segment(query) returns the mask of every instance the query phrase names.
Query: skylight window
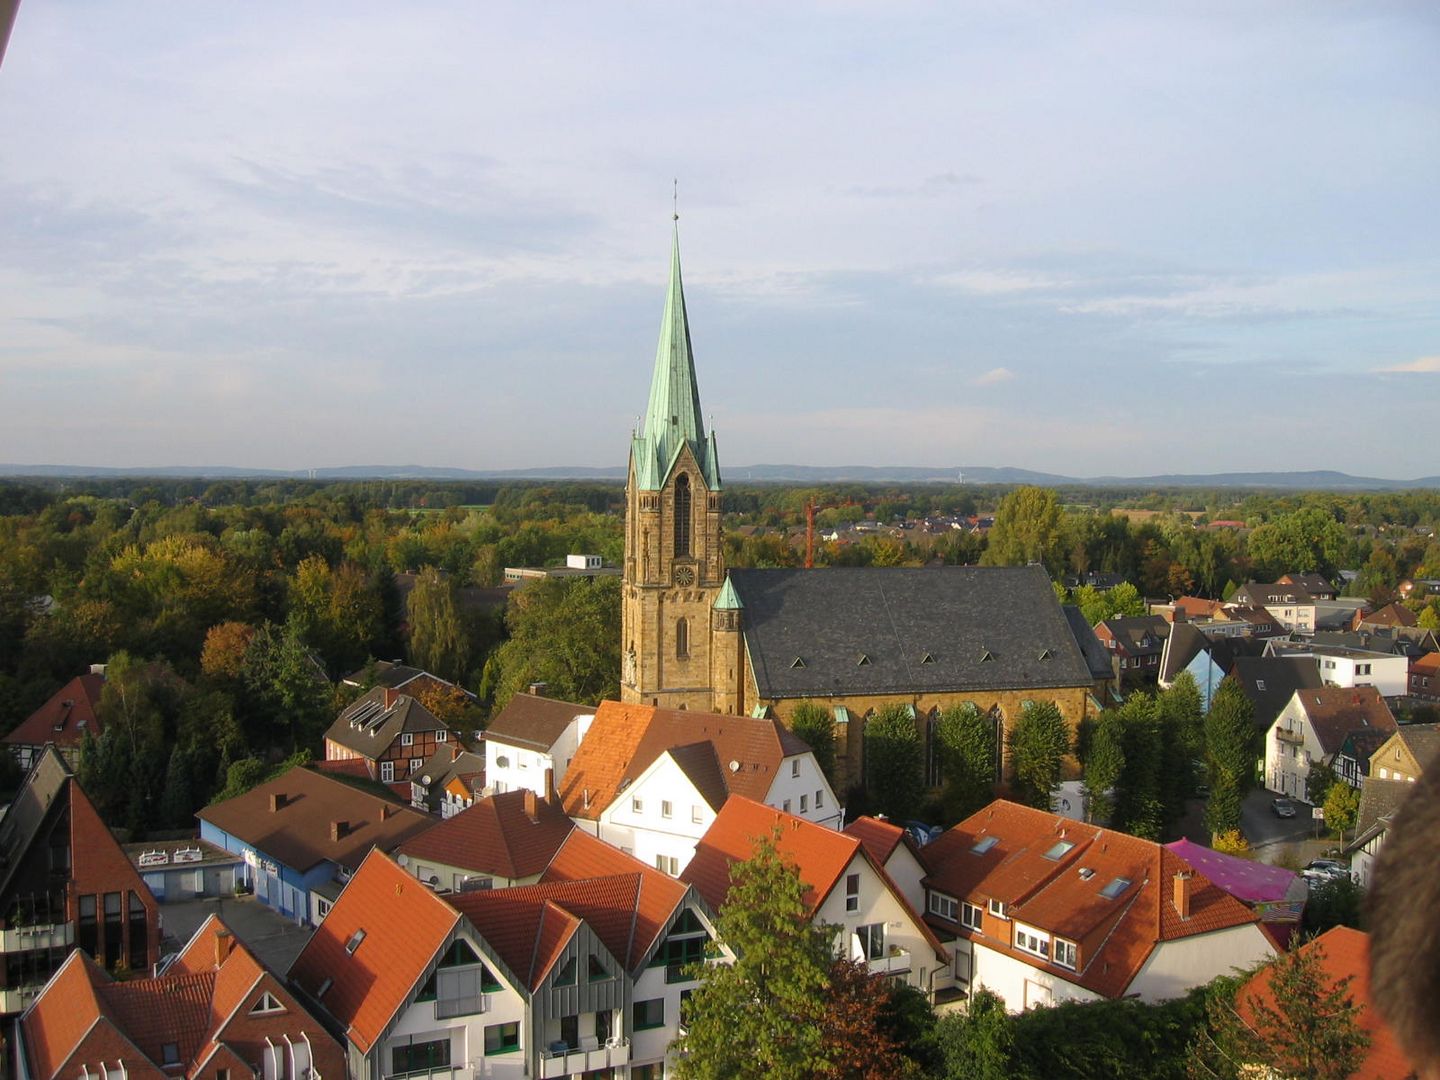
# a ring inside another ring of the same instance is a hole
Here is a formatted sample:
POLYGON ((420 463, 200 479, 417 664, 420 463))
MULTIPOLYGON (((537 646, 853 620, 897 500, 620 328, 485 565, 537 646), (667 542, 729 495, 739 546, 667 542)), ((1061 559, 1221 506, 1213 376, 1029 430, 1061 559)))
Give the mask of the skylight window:
POLYGON ((355 931, 346 942, 345 949, 348 954, 353 954, 366 937, 366 931, 362 928, 355 931))
POLYGON ((1131 884, 1131 880, 1121 877, 1117 877, 1112 880, 1100 891, 1100 895, 1108 899, 1114 899, 1120 896, 1131 884))
POLYGON ((1057 861, 1075 847, 1074 843, 1067 840, 1060 840, 1051 847, 1045 852, 1043 857, 1052 861, 1057 861))
POLYGON ((982 838, 971 847, 971 852, 977 854, 985 854, 998 844, 998 837, 994 836, 987 836, 982 838))

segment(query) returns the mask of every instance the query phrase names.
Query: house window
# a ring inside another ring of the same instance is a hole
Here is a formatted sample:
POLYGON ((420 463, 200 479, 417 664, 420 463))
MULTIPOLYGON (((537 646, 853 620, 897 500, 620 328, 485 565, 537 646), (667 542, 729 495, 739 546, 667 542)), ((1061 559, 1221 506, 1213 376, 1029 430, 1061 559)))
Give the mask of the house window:
POLYGON ((438 743, 448 742, 448 731, 442 729, 435 732, 435 741, 438 743))
POLYGON ((400 1045, 392 1047, 392 1075, 402 1075, 418 1073, 427 1073, 437 1070, 448 1070, 450 1062, 450 1039, 446 1037, 438 1039, 400 1045))
POLYGON ((484 1053, 488 1056, 510 1053, 519 1050, 519 1022, 511 1022, 486 1026, 484 1036, 484 1053))
POLYGON ((662 855, 656 855, 656 867, 667 874, 673 877, 678 876, 679 871, 678 866, 678 858, 673 856, 662 855))
POLYGON ((815 806, 817 810, 824 806, 823 790, 817 790, 815 794, 815 806))
POLYGON ((786 813, 790 813, 792 808, 792 801, 789 799, 785 799, 783 802, 783 811, 786 813))
POLYGON ((610 978, 610 973, 595 955, 589 954, 587 962, 587 981, 592 983, 610 978))
POLYGON ((955 921, 957 910, 957 900, 939 893, 931 892, 929 900, 929 911, 934 914, 951 921, 955 921))
POLYGON ((390 783, 394 781, 394 761, 384 761, 380 763, 380 778, 382 783, 390 783))
POLYGON ((700 805, 692 805, 691 821, 698 824, 702 822, 702 811, 700 805))
POLYGON ((132 891, 128 895, 128 944, 129 954, 128 961, 131 969, 137 971, 144 970, 148 963, 148 926, 147 913, 144 903, 138 894, 132 891))
POLYGON ((661 805, 661 817, 665 819, 672 818, 673 812, 672 803, 667 800, 662 800, 661 805))
POLYGON ((791 774, 792 778, 798 778, 800 774, 800 763, 798 759, 791 762, 791 774))
POLYGON ((122 894, 118 892, 104 894, 103 900, 104 910, 104 966, 109 970, 117 966, 122 958, 123 930, 123 920, 121 902, 122 894))
POLYGON ((634 1030, 644 1030, 656 1028, 663 1026, 665 1022, 665 1002, 663 998, 656 998, 633 1002, 632 1010, 632 1026, 634 1030))
POLYGON ((802 814, 807 812, 809 808, 808 804, 809 796, 803 793, 799 798, 799 810, 802 814))
POLYGON ((1049 937, 1038 932, 1016 925, 1014 935, 1014 941, 1016 949, 1049 959, 1049 937))
POLYGON ((401 745, 407 747, 413 745, 414 739, 413 733, 407 733, 401 733, 401 745))
POLYGON ((1056 964, 1077 971, 1077 947, 1075 943, 1067 940, 1056 938, 1054 944, 1054 960, 1056 964))
POLYGON ((1009 918, 1006 914, 1004 901, 992 898, 988 902, 988 909, 991 914, 1002 919, 1009 918))
POLYGON ((409 770, 411 774, 417 773, 420 770, 424 763, 424 758, 411 758, 409 764, 409 770))
POLYGON ((265 1015, 284 1011, 284 1006, 270 993, 266 990, 250 1011, 251 1015, 265 1015))
POLYGON ((632 799, 632 813, 639 814, 643 813, 643 800, 637 796, 632 799))
POLYGON ((316 914, 318 919, 323 919, 328 915, 333 905, 332 901, 318 896, 316 903, 316 914))
POLYGON ((689 654, 688 641, 688 620, 681 618, 676 620, 675 631, 675 650, 677 659, 687 659, 689 654))
POLYGON ((857 928, 856 933, 861 954, 867 960, 877 959, 885 955, 885 923, 863 925, 857 928))
POLYGON ((167 1067, 180 1064, 180 1060, 178 1043, 170 1042, 162 1044, 162 1065, 167 1067))
POLYGON ((983 914, 982 909, 977 905, 962 901, 961 910, 961 925, 972 930, 981 930, 983 914))
POLYGON ((860 884, 860 874, 849 874, 846 878, 846 890, 845 909, 847 913, 856 913, 859 909, 860 900, 859 896, 860 884))

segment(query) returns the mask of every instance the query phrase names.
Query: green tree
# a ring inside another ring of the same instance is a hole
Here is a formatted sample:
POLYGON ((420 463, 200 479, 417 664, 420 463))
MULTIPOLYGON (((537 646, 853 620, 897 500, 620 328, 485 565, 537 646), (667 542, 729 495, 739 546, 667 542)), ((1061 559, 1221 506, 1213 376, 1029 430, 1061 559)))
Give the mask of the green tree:
POLYGON ((719 938, 736 956, 733 964, 708 965, 697 971, 702 980, 684 1007, 685 1032, 673 1045, 677 1077, 698 1080, 728 1080, 740 1076, 769 1080, 809 1080, 830 1066, 823 1029, 830 978, 832 927, 812 924, 803 883, 795 866, 779 854, 778 832, 758 839, 750 858, 732 866, 730 891, 717 916, 719 938))
POLYGON ((1083 769, 1084 786, 1086 791, 1088 820, 1108 825, 1112 820, 1115 803, 1116 788, 1125 770, 1125 750, 1124 721, 1117 711, 1108 709, 1101 713, 1088 740, 1087 754, 1083 769))
POLYGON ((1051 808, 1052 794, 1060 781, 1066 756, 1071 752, 1071 736, 1069 728, 1057 706, 1050 702, 1027 702, 1007 737, 1016 795, 1025 804, 1047 810, 1051 808))
POLYGON ((1287 514, 1283 514, 1253 530, 1247 540, 1247 552, 1255 567, 1266 572, 1266 581, 1286 572, 1318 572, 1330 579, 1348 562, 1351 544, 1345 528, 1332 514, 1317 506, 1308 506, 1287 514))
POLYGON ((835 724, 832 711, 808 699, 798 703, 789 718, 789 727, 794 734, 809 745, 821 770, 827 779, 833 783, 835 752, 835 724))
POLYGON ((466 676, 470 652, 470 642, 461 619, 456 601, 453 580, 433 566, 427 566, 420 573, 407 601, 407 613, 409 629, 409 657, 413 665, 452 682, 462 682, 466 676))
POLYGON ((1371 1039, 1358 1023, 1360 1009, 1350 991, 1351 976, 1333 982, 1324 969, 1324 945, 1295 935, 1288 950, 1262 969, 1256 983, 1228 977, 1218 980, 1207 1008, 1208 1025, 1191 1047, 1192 1076, 1237 1079, 1254 1075, 1306 1078, 1310 1080, 1344 1080, 1357 1072, 1371 1039), (1263 993, 1255 984, 1264 981, 1263 993))
POLYGON ((903 704, 891 704, 868 719, 865 726, 865 768, 866 786, 875 809, 894 819, 903 820, 914 816, 923 789, 923 750, 913 713, 903 704))
POLYGON ((944 804, 948 824, 958 821, 987 805, 993 798, 999 752, 996 720, 973 703, 967 702, 943 710, 937 721, 934 736, 944 780, 944 804))
POLYGON ((546 683, 548 695, 581 704, 594 704, 602 699, 619 697, 621 579, 617 577, 549 579, 529 584, 512 595, 505 619, 511 636, 497 651, 499 674, 495 692, 495 709, 501 709, 514 694, 534 682, 546 683))
POLYGON ((1364 930, 1364 891, 1359 884, 1349 877, 1338 877, 1312 884, 1304 909, 1303 924, 1306 934, 1317 935, 1336 926, 1342 926, 1364 930))
POLYGON ((1306 780, 1306 801, 1314 805, 1323 806, 1330 789, 1338 780, 1338 775, 1332 767, 1324 762, 1311 762, 1306 780))
POLYGON ((1037 487, 1020 487, 1005 496, 996 509, 994 525, 989 534, 986 548, 981 560, 984 565, 1024 565, 1030 563, 1043 563, 1053 574, 1061 571, 1064 562, 1060 507, 1055 491, 1037 487))
POLYGON ((975 990, 964 1010, 946 1013, 936 1023, 933 1035, 944 1068, 941 1075, 950 1080, 1014 1080, 1018 1075, 1014 1061, 1016 1053, 1015 1020, 1007 1011, 1004 1001, 990 990, 980 987, 975 990))
POLYGON ((1345 833, 1354 828, 1358 815, 1360 796, 1359 791, 1342 781, 1336 780, 1330 786, 1326 794, 1323 805, 1327 826, 1335 831, 1337 839, 1343 841, 1345 833))
POLYGON ((1164 808, 1165 829, 1168 834, 1184 815, 1186 799, 1193 793, 1195 782, 1195 761, 1203 761, 1204 745, 1202 699, 1196 682, 1190 673, 1182 671, 1172 684, 1157 696, 1157 713, 1161 739, 1160 792, 1164 808))
POLYGON ((1234 678, 1226 678, 1215 693, 1210 710, 1204 721, 1205 757, 1209 774, 1211 793, 1205 812, 1205 824, 1213 836, 1240 828, 1241 800, 1253 781, 1254 751, 1253 707, 1234 678))
POLYGON ((1117 785, 1112 825, 1120 830, 1152 840, 1160 839, 1164 824, 1164 804, 1161 785, 1164 754, 1157 700, 1147 694, 1135 693, 1118 710, 1124 750, 1124 766, 1117 785))

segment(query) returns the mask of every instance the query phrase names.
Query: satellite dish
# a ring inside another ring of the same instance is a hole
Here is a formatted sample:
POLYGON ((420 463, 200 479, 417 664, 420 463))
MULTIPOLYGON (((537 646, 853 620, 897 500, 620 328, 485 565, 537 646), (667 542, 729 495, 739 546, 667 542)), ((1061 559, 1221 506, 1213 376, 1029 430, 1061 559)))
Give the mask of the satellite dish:
POLYGON ((741 768, 740 761, 732 759, 729 763, 729 768, 732 773, 737 773, 741 768))
POLYGON ((432 778, 427 774, 421 776, 421 780, 422 784, 427 786, 432 783, 432 778))

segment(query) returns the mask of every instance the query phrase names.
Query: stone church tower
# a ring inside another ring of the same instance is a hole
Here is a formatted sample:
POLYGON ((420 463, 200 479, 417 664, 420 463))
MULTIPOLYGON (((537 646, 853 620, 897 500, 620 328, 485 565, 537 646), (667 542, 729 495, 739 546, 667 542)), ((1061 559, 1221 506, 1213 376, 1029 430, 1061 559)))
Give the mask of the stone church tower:
POLYGON ((721 526, 721 482, 714 433, 705 433, 696 379, 682 283, 677 228, 673 236, 670 277, 646 414, 632 438, 627 481, 622 613, 622 701, 710 711, 716 699, 712 687, 725 682, 725 671, 717 671, 717 632, 724 639, 739 636, 712 607, 725 583, 721 526))

